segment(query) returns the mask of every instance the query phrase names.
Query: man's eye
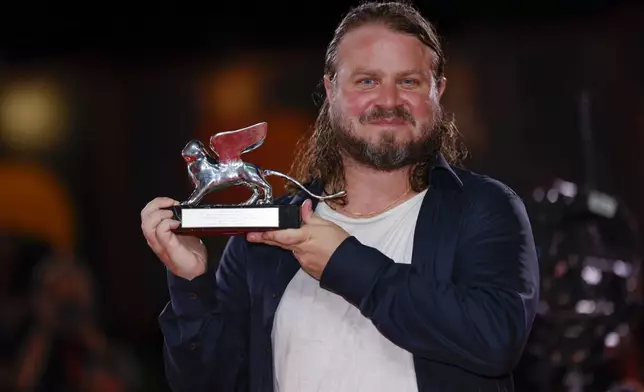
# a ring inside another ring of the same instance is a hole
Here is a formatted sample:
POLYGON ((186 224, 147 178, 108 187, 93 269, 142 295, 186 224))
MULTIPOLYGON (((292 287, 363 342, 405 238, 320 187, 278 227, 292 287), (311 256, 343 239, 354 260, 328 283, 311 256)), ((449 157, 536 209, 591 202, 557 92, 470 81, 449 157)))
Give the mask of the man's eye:
POLYGON ((376 81, 372 79, 363 79, 359 81, 359 84, 364 86, 368 87, 372 86, 376 84, 376 81))
POLYGON ((419 84, 417 80, 413 79, 403 79, 402 82, 402 84, 409 87, 411 86, 415 86, 419 84))

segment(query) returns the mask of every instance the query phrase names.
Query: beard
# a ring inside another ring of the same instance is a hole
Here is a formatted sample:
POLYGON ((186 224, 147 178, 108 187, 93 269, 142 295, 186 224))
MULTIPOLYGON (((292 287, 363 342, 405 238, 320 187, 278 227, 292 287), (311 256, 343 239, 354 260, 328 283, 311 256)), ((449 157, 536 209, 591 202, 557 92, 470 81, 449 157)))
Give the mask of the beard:
MULTIPOLYGON (((332 108, 329 113, 330 124, 339 147, 341 151, 358 163, 382 171, 391 171, 430 160, 437 154, 438 146, 437 138, 440 133, 440 125, 441 109, 437 107, 431 120, 420 125, 420 134, 413 139, 403 142, 396 141, 395 130, 388 130, 383 132, 379 140, 372 142, 363 139, 356 135, 350 121, 332 108)), ((410 122, 413 126, 417 126, 416 121, 407 110, 402 107, 398 107, 390 110, 378 108, 361 116, 359 120, 361 124, 383 118, 395 118, 410 122)))

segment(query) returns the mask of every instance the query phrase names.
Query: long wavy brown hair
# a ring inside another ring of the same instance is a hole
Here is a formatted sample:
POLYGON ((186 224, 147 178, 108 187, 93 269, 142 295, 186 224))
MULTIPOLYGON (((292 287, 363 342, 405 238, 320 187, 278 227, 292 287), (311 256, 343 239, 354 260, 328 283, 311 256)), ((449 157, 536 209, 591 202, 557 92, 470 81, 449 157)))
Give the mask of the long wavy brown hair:
MULTIPOLYGON (((349 11, 339 24, 327 49, 325 60, 324 75, 334 80, 336 72, 338 48, 344 36, 351 31, 368 24, 380 24, 396 32, 412 35, 430 48, 435 53, 434 74, 436 82, 440 83, 444 75, 445 59, 439 38, 431 24, 412 6, 404 2, 366 2, 349 11)), ((308 133, 299 141, 294 161, 291 168, 291 175, 304 183, 309 183, 315 180, 323 182, 326 193, 334 193, 344 189, 345 181, 343 162, 339 145, 332 127, 328 98, 324 98, 317 118, 313 126, 312 133, 308 133)), ((441 111, 440 117, 434 129, 432 138, 435 151, 428 151, 429 156, 434 156, 440 152, 450 164, 458 164, 466 157, 467 152, 461 140, 452 115, 441 111)), ((418 192, 427 188, 428 174, 430 161, 417 164, 410 173, 410 182, 413 190, 418 192)), ((296 193, 299 189, 288 184, 288 190, 296 193)))

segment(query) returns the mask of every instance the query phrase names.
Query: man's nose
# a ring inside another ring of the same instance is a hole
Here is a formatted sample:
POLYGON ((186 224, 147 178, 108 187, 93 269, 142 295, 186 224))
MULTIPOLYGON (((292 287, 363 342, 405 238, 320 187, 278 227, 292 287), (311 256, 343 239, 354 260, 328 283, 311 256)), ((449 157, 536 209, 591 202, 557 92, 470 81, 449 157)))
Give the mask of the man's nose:
POLYGON ((388 109, 392 109, 401 105, 402 103, 399 90, 394 83, 389 83, 385 84, 382 84, 379 90, 379 95, 377 101, 378 106, 388 109))

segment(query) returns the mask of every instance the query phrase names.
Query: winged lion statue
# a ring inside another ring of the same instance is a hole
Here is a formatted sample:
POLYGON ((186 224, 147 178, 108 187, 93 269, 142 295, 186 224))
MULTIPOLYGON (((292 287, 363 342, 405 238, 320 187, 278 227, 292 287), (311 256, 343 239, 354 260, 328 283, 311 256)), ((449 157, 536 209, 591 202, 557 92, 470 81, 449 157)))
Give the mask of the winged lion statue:
POLYGON ((312 197, 320 200, 324 200, 342 197, 346 195, 345 190, 329 195, 323 196, 314 194, 298 181, 286 174, 276 171, 262 168, 242 160, 242 154, 252 151, 262 145, 267 135, 267 122, 262 122, 241 129, 217 133, 210 138, 210 146, 213 154, 209 153, 201 141, 194 139, 188 142, 182 151, 182 156, 187 165, 188 174, 195 189, 187 200, 181 204, 190 206, 198 204, 208 193, 222 190, 232 186, 243 185, 249 187, 253 192, 251 197, 239 205, 269 204, 273 202, 272 188, 265 178, 269 176, 278 176, 294 183, 312 197))

